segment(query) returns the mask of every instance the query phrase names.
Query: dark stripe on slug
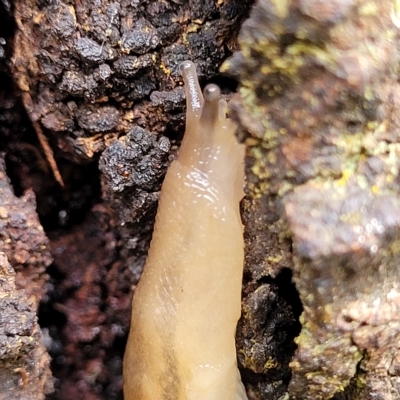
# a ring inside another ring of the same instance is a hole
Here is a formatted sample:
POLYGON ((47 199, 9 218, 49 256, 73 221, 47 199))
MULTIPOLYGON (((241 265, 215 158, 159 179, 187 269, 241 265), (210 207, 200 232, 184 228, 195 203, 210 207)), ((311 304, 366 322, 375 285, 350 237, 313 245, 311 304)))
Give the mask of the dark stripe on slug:
MULTIPOLYGON (((164 345, 163 352, 163 357, 166 368, 164 369, 163 374, 160 378, 160 382, 162 390, 162 396, 161 400, 176 400, 181 398, 180 393, 182 389, 177 369, 177 361, 175 355, 174 350, 165 346, 164 345)), ((172 338, 169 338, 172 340, 167 340, 166 343, 173 343, 172 338)))

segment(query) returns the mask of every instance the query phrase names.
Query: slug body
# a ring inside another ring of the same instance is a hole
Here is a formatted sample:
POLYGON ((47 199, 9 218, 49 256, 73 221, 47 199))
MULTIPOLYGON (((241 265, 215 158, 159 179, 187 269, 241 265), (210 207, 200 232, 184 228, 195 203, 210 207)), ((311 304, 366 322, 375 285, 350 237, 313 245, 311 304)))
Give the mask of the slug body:
POLYGON ((240 313, 243 260, 243 231, 239 211, 239 202, 243 196, 243 166, 244 148, 235 141, 234 132, 236 128, 232 121, 226 118, 226 102, 220 99, 220 89, 215 85, 208 85, 204 91, 204 99, 199 87, 194 64, 187 60, 180 67, 184 79, 187 103, 187 116, 186 131, 177 160, 171 164, 162 187, 154 231, 148 256, 142 277, 136 289, 133 302, 131 327, 124 360, 124 400, 247 400, 236 363, 235 332, 240 313))

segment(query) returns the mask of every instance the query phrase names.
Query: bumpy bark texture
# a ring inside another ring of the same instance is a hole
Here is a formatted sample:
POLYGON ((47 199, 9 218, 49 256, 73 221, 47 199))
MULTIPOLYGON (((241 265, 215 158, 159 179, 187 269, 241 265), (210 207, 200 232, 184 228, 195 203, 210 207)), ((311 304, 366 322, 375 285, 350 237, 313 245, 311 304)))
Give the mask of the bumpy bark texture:
POLYGON ((0 400, 44 400, 45 394, 52 391, 52 379, 49 367, 50 359, 46 350, 41 342, 42 335, 37 321, 35 304, 28 299, 24 292, 16 288, 15 280, 16 276, 4 253, 0 251, 0 308, 1 312, 0 321, 0 400))
MULTIPOLYGON (((249 248, 254 244, 256 252, 250 250, 247 260, 247 270, 253 282, 264 276, 275 277, 285 267, 291 267, 303 307, 301 332, 296 341, 298 347, 290 364, 292 374, 287 393, 294 399, 392 399, 400 396, 399 352, 400 334, 399 236, 400 232, 399 125, 398 108, 400 104, 398 77, 399 65, 398 2, 371 0, 300 1, 259 0, 243 27, 239 38, 240 50, 223 68, 241 81, 240 94, 232 105, 248 150, 247 170, 249 195, 254 201, 247 209, 254 224, 247 229, 249 248)), ((247 368, 257 372, 254 355, 242 361, 247 368)), ((270 372, 266 363, 261 369, 268 377, 270 372)), ((267 398, 260 391, 257 398, 267 398)))
POLYGON ((42 335, 36 316, 39 302, 45 298, 48 278, 46 267, 53 261, 50 253, 49 242, 39 222, 35 207, 35 196, 32 190, 25 192, 23 196, 19 198, 15 196, 5 172, 4 160, 0 157, 0 316, 0 399, 10 399, 37 400, 45 398, 45 394, 51 392, 53 384, 49 367, 50 358, 41 341, 42 335))
POLYGON ((67 2, 55 2, 45 3, 21 0, 15 2, 15 15, 18 27, 12 68, 15 79, 21 90, 25 92, 24 101, 32 120, 39 122, 46 132, 52 135, 63 155, 81 162, 104 149, 114 139, 137 125, 157 133, 176 132, 177 125, 182 124, 182 117, 175 112, 183 107, 183 93, 178 86, 180 81, 178 66, 184 59, 193 59, 198 65, 200 75, 206 79, 215 75, 220 64, 229 53, 226 44, 233 43, 238 19, 246 8, 244 3, 231 0, 222 2, 206 1, 175 2, 153 1, 92 2, 88 0, 74 4, 67 2))
POLYGON ((135 127, 128 134, 113 142, 103 153, 100 159, 99 166, 102 173, 102 183, 103 195, 116 214, 119 224, 119 233, 124 244, 121 250, 121 255, 127 261, 128 267, 133 274, 133 283, 137 283, 140 276, 150 239, 162 180, 167 167, 170 144, 169 140, 165 137, 158 139, 148 131, 139 127, 135 127))
POLYGON ((25 192, 23 196, 19 198, 15 196, 5 171, 4 159, 0 158, 0 251, 6 254, 9 261, 16 272, 16 284, 19 289, 23 288, 28 296, 34 304, 34 309, 37 309, 38 303, 43 299, 46 289, 46 283, 48 276, 45 272, 47 266, 51 264, 52 260, 49 245, 49 241, 45 234, 37 216, 35 196, 32 190, 25 192))

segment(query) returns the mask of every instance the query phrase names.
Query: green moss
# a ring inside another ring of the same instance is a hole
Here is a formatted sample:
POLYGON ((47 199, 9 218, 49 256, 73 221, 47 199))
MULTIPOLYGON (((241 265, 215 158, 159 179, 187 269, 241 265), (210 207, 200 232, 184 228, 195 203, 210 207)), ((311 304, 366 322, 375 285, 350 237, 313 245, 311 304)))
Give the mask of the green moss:
POLYGON ((289 12, 289 8, 290 2, 289 0, 272 0, 270 1, 274 4, 275 8, 276 15, 282 19, 286 18, 289 12))
POLYGON ((281 255, 278 255, 274 256, 268 256, 266 259, 267 262, 271 264, 277 264, 281 262, 282 261, 282 257, 281 255))
POLYGON ((264 365, 264 372, 275 369, 279 368, 279 364, 277 360, 270 357, 266 362, 264 365))

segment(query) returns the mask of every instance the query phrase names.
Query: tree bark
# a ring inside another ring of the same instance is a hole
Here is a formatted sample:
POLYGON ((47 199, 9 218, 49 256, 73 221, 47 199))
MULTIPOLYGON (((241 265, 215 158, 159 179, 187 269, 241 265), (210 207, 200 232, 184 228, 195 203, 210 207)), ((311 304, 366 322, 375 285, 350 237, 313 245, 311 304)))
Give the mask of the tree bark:
MULTIPOLYGON (((326 2, 311 0, 288 2, 259 0, 242 28, 239 39, 240 50, 223 68, 238 78, 241 84, 233 107, 248 150, 247 168, 249 207, 247 272, 250 278, 247 286, 263 282, 264 276, 273 278, 286 268, 291 268, 302 305, 301 331, 295 340, 297 348, 289 365, 292 373, 287 392, 294 399, 393 399, 399 396, 399 293, 398 251, 400 220, 399 183, 398 107, 399 27, 397 2, 344 0, 326 2)), ((266 362, 260 372, 269 377, 279 364, 279 359, 267 351, 259 365, 266 362)), ((241 343, 250 355, 242 360, 245 367, 255 370, 256 344, 248 346, 244 334, 241 343)), ((244 314, 243 326, 248 325, 248 314, 244 314)))
MULTIPOLYGON (((189 58, 196 63, 202 83, 218 80, 227 93, 235 89, 235 81, 220 77, 218 66, 239 82, 238 92, 230 103, 232 116, 239 124, 238 138, 246 144, 247 193, 242 205, 246 250, 243 293, 243 315, 237 330, 238 359, 249 399, 391 399, 399 397, 398 240, 400 222, 398 140, 398 31, 400 24, 397 0, 300 0, 294 1, 258 0, 241 28, 237 45, 237 33, 250 8, 251 1, 199 1, 47 2, 16 0, 14 5, 1 1, 6 22, 0 29, 7 42, 0 41, 1 104, 0 143, 18 199, 13 193, 3 170, 0 220, 16 231, 7 217, 11 211, 23 216, 32 230, 26 232, 20 220, 21 235, 0 243, 17 273, 17 284, 40 301, 48 288, 41 309, 43 325, 53 335, 50 350, 55 361, 53 370, 60 382, 52 399, 86 398, 96 400, 121 398, 121 358, 129 321, 130 298, 141 272, 149 243, 160 186, 167 167, 178 147, 184 127, 184 100, 178 68, 179 62, 189 58), (54 262, 49 286, 44 270, 50 261, 45 235, 41 236, 30 187, 35 190, 39 217, 49 238, 54 262), (14 32, 9 13, 13 6, 16 24, 14 32), (11 75, 17 87, 10 85, 11 75)), ((5 271, 18 304, 27 306, 34 349, 22 346, 25 355, 32 351, 44 362, 36 375, 23 363, 2 370, 22 398, 43 398, 48 380, 47 357, 38 340, 40 336, 34 315, 35 311, 12 285, 14 277, 4 258, 5 271), (23 391, 34 386, 33 397, 24 397, 23 391)))

